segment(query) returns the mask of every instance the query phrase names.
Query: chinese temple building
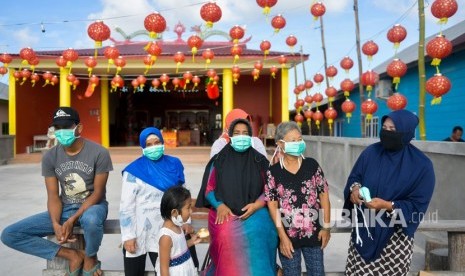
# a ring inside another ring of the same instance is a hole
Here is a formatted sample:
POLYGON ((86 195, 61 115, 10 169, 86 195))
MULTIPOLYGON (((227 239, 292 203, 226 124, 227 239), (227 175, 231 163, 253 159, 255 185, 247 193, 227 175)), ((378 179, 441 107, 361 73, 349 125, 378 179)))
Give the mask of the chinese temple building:
POLYGON ((197 31, 196 35, 202 39, 201 46, 194 50, 192 42, 183 38, 185 27, 179 23, 173 28, 178 38, 173 41, 166 41, 161 38, 151 41, 131 41, 136 35, 148 36, 147 31, 139 31, 128 36, 121 30, 116 29, 124 38, 123 42, 110 38, 115 45, 94 49, 68 49, 61 51, 35 51, 36 65, 28 64, 21 55, 12 54, 13 60, 9 65, 9 134, 15 136, 15 153, 24 153, 33 143, 34 137, 47 134, 53 110, 59 106, 70 106, 79 111, 84 130, 84 136, 107 147, 138 145, 139 131, 148 126, 155 126, 163 130, 166 146, 189 146, 210 145, 220 134, 223 128, 224 117, 232 108, 241 108, 250 113, 253 119, 254 135, 264 135, 268 124, 278 124, 289 119, 288 102, 289 86, 288 73, 289 69, 308 59, 308 55, 271 51, 254 50, 247 47, 250 37, 236 42, 227 33, 215 30, 204 32, 197 31), (224 41, 210 41, 212 36, 220 36, 224 41))

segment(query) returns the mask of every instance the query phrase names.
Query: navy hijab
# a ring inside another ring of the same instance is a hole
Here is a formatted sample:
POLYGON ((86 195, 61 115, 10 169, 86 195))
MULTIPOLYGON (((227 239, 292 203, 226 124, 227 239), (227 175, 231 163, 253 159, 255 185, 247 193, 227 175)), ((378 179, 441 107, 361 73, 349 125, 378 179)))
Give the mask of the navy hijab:
MULTIPOLYGON (((164 154, 159 160, 151 160, 143 155, 127 166, 122 172, 126 171, 136 177, 148 184, 164 192, 169 188, 176 185, 182 185, 185 181, 183 170, 184 170, 182 163, 178 158, 164 154)), ((148 136, 152 134, 156 135, 164 145, 164 141, 160 130, 154 127, 148 127, 141 132, 139 139, 141 148, 146 148, 146 141, 148 136)))
MULTIPOLYGON (((393 234, 398 228, 402 228, 403 233, 412 239, 424 212, 426 212, 434 190, 435 180, 433 165, 429 158, 409 142, 415 137, 415 129, 418 124, 418 116, 406 110, 398 110, 390 113, 382 118, 383 123, 388 117, 393 121, 397 132, 402 133, 403 149, 396 151, 389 151, 384 149, 380 142, 368 146, 361 154, 355 164, 348 178, 344 192, 344 209, 353 211, 353 205, 349 200, 350 193, 349 188, 352 183, 357 182, 370 190, 372 198, 377 197, 389 201, 394 201, 396 210, 398 223, 404 217, 406 225, 390 225, 391 220, 385 213, 381 218, 388 227, 384 227, 377 222, 370 223, 368 228, 374 240, 369 238, 365 227, 359 227, 360 235, 363 241, 362 245, 356 243, 355 231, 352 232, 352 240, 357 251, 367 263, 377 259, 393 234)), ((359 223, 364 222, 359 211, 358 218, 359 223)), ((367 209, 362 203, 362 210, 367 209)))

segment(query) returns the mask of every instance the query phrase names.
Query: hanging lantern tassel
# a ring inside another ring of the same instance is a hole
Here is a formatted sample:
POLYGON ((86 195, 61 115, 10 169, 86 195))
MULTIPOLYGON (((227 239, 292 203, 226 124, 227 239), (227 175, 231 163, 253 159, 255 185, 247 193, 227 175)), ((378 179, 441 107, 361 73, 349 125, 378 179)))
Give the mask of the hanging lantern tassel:
POLYGON ((442 99, 441 95, 440 97, 434 97, 431 101, 431 105, 437 105, 441 103, 442 99))
POLYGON ((433 59, 431 63, 432 66, 439 66, 441 62, 441 59, 437 58, 433 58, 433 59))
POLYGON ((346 117, 348 121, 349 124, 350 122, 350 118, 352 117, 352 113, 348 112, 347 114, 346 112, 346 117))
POLYGON ((329 130, 331 130, 332 129, 333 119, 328 119, 329 130))
POLYGON ((107 72, 110 72, 110 65, 113 65, 114 64, 114 60, 110 58, 109 60, 108 58, 108 63, 107 72))
POLYGON ((176 65, 176 73, 180 72, 179 71, 179 68, 181 64, 181 62, 177 62, 176 65))
POLYGON ((198 51, 197 47, 192 47, 191 51, 192 53, 192 62, 195 63, 195 55, 196 55, 198 51))

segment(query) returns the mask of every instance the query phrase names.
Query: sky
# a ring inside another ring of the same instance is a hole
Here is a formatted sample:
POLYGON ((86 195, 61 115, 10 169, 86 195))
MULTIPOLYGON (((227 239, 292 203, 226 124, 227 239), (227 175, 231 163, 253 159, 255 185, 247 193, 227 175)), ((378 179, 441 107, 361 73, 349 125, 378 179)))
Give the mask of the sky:
MULTIPOLYGON (((180 22, 186 26, 185 40, 191 35, 190 26, 204 24, 199 12, 202 5, 209 1, 193 0, 133 0, 129 1, 95 0, 68 1, 56 0, 43 0, 39 1, 9 1, 2 4, 2 15, 0 19, 0 52, 19 53, 20 48, 31 47, 35 50, 60 50, 68 48, 93 48, 94 42, 87 36, 87 26, 98 19, 102 20, 112 29, 112 37, 122 41, 122 36, 113 30, 118 26, 128 33, 144 29, 143 20, 149 13, 158 12, 166 18, 168 29, 163 35, 164 40, 175 40, 177 35, 172 31, 174 25, 180 22)), ((289 106, 291 110, 296 99, 292 91, 296 84, 302 83, 307 79, 312 79, 314 74, 319 72, 324 74, 324 64, 319 21, 315 21, 310 12, 311 0, 281 0, 272 8, 268 17, 262 14, 262 10, 254 0, 216 0, 222 11, 222 18, 213 28, 227 32, 236 24, 246 28, 245 37, 252 37, 246 47, 258 50, 261 40, 271 41, 271 51, 291 51, 284 41, 291 33, 299 40, 293 50, 298 52, 301 46, 304 53, 310 55, 309 61, 289 71, 290 84, 289 106), (273 17, 280 14, 286 19, 286 26, 276 34, 273 29, 270 22, 273 17)), ((361 44, 371 39, 378 44, 379 50, 370 63, 363 55, 363 72, 395 56, 392 43, 387 40, 386 33, 395 24, 400 24, 407 29, 407 38, 400 44, 399 51, 418 42, 418 9, 416 0, 358 0, 361 44)), ((334 65, 340 70, 331 83, 337 88, 344 78, 356 79, 358 75, 355 42, 355 23, 353 7, 353 0, 323 0, 327 12, 323 15, 325 44, 328 65, 334 65), (356 63, 348 75, 340 68, 339 63, 344 56, 350 56, 356 63)), ((425 0, 426 36, 437 34, 441 27, 431 13, 430 6, 434 0, 425 0)), ((465 0, 456 0, 460 8, 443 28, 451 27, 465 18, 465 0)), ((313 88, 312 93, 318 91, 324 94, 325 86, 317 89, 313 88)), ((208 40, 224 40, 220 37, 213 37, 208 40)), ((7 79, 5 75, 0 81, 6 83, 7 79)), ((112 44, 108 40, 103 46, 112 44)))

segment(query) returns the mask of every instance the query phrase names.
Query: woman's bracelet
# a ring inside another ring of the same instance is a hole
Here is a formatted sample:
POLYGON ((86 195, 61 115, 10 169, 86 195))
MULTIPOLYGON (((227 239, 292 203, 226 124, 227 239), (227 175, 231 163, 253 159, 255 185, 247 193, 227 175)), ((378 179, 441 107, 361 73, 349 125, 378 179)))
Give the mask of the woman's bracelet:
POLYGON ((363 186, 359 183, 357 182, 355 182, 352 184, 351 185, 349 189, 351 193, 355 187, 359 187, 359 188, 363 186))

